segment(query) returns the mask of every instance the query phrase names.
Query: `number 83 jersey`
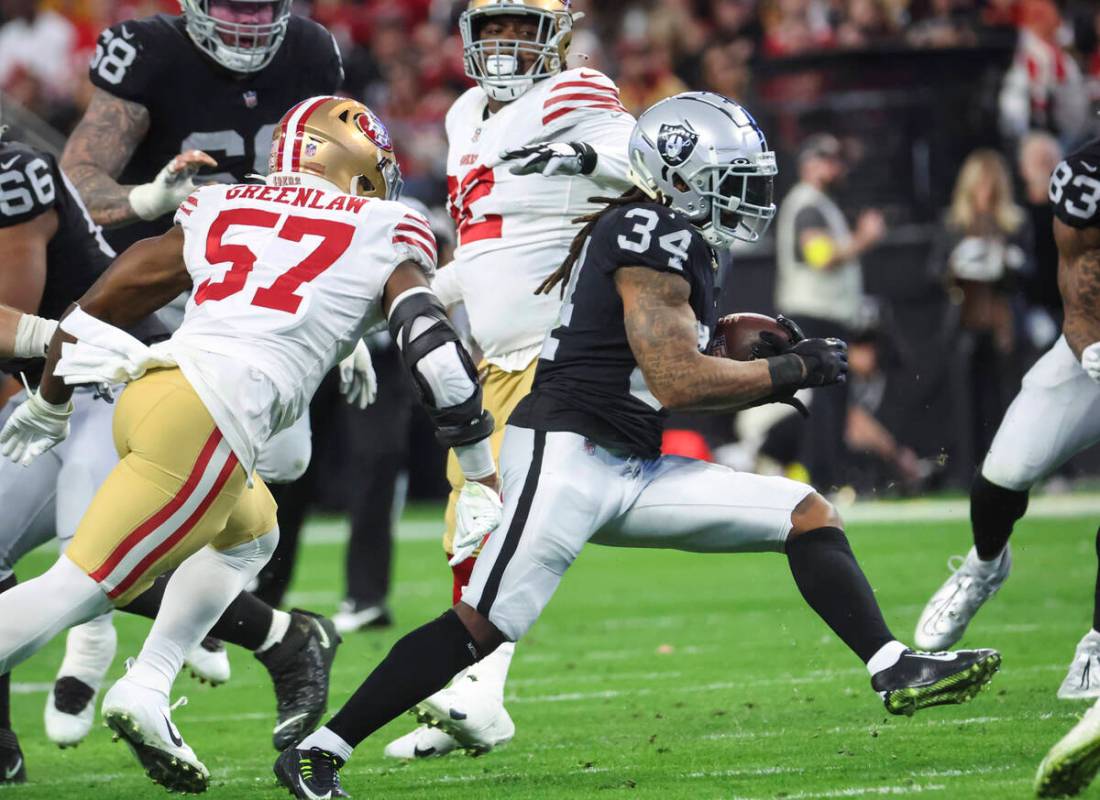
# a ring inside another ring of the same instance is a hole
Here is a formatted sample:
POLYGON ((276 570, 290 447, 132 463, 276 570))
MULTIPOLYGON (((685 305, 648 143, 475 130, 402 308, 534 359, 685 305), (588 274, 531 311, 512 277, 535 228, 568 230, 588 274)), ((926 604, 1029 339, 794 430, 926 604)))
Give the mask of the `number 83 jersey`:
POLYGON ((342 194, 306 186, 214 185, 200 188, 180 206, 175 219, 184 231, 184 259, 193 284, 182 325, 172 337, 168 349, 208 409, 243 465, 254 465, 256 451, 270 436, 292 424, 305 411, 322 377, 341 359, 347 356, 368 328, 383 322, 382 297, 385 284, 398 264, 411 260, 430 278, 435 268, 435 242, 426 219, 403 204, 342 194))
POLYGON ((1049 186, 1049 197, 1055 216, 1065 224, 1075 228, 1100 227, 1100 139, 1095 139, 1070 155, 1056 167, 1052 174, 1049 186))
POLYGON ((698 349, 706 349, 716 321, 716 262, 711 249, 683 215, 655 203, 634 203, 605 211, 585 243, 566 290, 559 323, 546 340, 538 364, 532 392, 520 402, 509 423, 537 430, 575 432, 613 450, 644 458, 659 457, 665 413, 647 385, 627 338, 622 301, 615 284, 615 272, 622 267, 640 267, 681 276, 690 286, 689 303, 696 317, 698 349))

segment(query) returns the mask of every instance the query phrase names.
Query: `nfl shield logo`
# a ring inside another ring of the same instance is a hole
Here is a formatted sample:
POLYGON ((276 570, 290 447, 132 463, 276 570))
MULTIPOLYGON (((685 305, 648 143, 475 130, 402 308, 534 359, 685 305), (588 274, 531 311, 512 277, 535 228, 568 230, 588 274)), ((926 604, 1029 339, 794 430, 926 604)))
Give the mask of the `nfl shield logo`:
POLYGON ((243 93, 243 97, 246 108, 252 109, 257 107, 258 101, 257 93, 253 90, 248 90, 243 93))
POLYGON ((316 155, 317 149, 317 145, 314 141, 310 141, 306 143, 304 150, 305 157, 312 157, 316 155))
POLYGON ((678 166, 686 161, 690 157, 696 146, 699 137, 686 121, 681 124, 663 124, 659 130, 657 143, 658 151, 665 162, 671 166, 678 166))

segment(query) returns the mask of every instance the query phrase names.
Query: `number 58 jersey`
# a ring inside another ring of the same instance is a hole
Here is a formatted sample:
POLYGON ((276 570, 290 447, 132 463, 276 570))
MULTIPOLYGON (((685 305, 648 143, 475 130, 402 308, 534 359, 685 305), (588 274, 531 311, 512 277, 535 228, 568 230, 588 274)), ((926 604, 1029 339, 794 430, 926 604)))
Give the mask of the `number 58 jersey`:
POLYGON ((257 451, 273 434, 291 425, 305 411, 321 379, 337 362, 348 355, 367 329, 383 321, 382 292, 394 269, 404 261, 414 262, 430 279, 435 267, 435 242, 426 219, 401 203, 352 196, 309 186, 213 185, 199 189, 181 205, 174 219, 184 232, 184 257, 193 285, 182 325, 171 338, 170 351, 249 473, 257 451))

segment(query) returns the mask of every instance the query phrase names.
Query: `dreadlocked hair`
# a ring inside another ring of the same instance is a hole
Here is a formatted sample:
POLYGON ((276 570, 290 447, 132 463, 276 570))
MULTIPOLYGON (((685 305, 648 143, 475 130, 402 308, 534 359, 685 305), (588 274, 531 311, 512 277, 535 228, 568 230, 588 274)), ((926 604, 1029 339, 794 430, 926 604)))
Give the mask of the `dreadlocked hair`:
POLYGON ((604 204, 603 208, 572 220, 573 224, 585 224, 571 243, 567 257, 560 267, 538 286, 534 294, 549 294, 552 289, 560 284, 559 292, 563 297, 575 264, 579 258, 585 242, 602 216, 610 210, 621 206, 639 202, 654 202, 652 198, 639 188, 634 187, 616 198, 598 197, 589 198, 588 202, 604 204))

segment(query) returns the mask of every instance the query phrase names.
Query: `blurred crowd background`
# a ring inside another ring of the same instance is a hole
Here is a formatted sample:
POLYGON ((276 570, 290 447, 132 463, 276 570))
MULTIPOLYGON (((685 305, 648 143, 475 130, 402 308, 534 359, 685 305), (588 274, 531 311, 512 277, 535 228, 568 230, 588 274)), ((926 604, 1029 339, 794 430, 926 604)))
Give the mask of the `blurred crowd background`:
MULTIPOLYGON (((617 80, 625 106, 635 114, 662 98, 687 89, 709 89, 746 103, 761 123, 779 157, 778 200, 823 159, 832 165, 825 189, 846 217, 858 247, 852 258, 863 277, 855 312, 841 320, 859 351, 835 460, 809 477, 866 492, 911 492, 937 486, 965 487, 1025 369, 1056 337, 1061 321, 1046 195, 1048 177, 1063 152, 1100 133, 1100 3, 1081 0, 574 0, 574 10, 585 13, 572 47, 571 64, 603 70, 617 80)), ((409 193, 431 207, 441 238, 454 236, 442 207, 446 192, 444 114, 467 85, 456 21, 466 3, 444 0, 318 0, 296 3, 295 12, 313 17, 332 31, 344 55, 347 93, 367 102, 388 124, 398 147, 409 193)), ((91 94, 85 71, 100 29, 124 19, 179 11, 171 0, 0 0, 0 98, 5 118, 57 151, 91 94)), ((676 428, 691 432, 670 445, 742 466, 807 467, 796 445, 814 424, 766 412, 737 419, 676 420, 676 428)), ((761 244, 734 250, 724 273, 724 309, 774 312, 778 224, 761 244)), ((405 457, 413 495, 436 496, 443 492, 442 457, 415 424, 405 457)), ((319 481, 322 503, 338 504, 347 480, 319 481)), ((314 447, 339 472, 339 435, 331 448, 314 447)), ((1093 471, 1085 460, 1068 467, 1066 478, 1093 471)))

